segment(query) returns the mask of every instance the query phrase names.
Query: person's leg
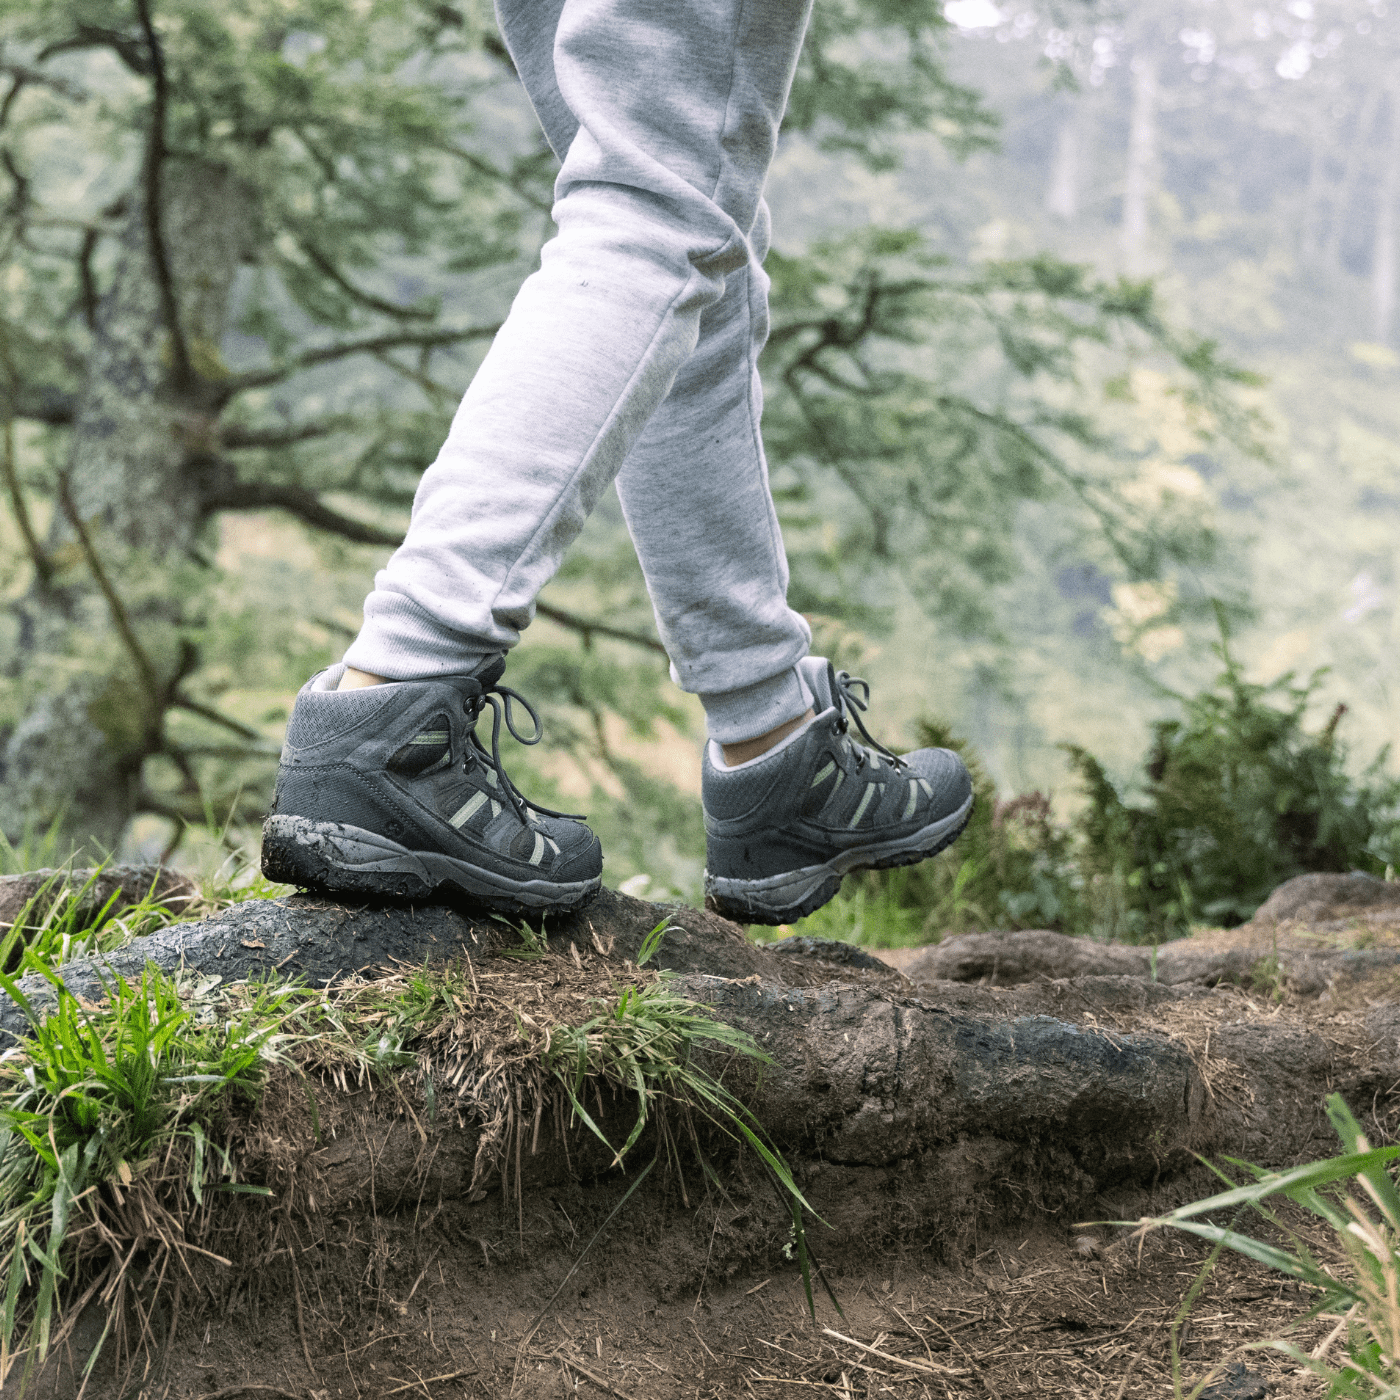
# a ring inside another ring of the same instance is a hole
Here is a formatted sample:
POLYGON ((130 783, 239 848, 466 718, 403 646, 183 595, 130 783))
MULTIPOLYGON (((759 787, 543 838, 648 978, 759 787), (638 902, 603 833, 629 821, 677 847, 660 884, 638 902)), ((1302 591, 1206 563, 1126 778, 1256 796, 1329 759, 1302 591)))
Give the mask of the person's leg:
POLYGON ((541 268, 526 281, 455 416, 447 442, 419 486, 408 537, 376 579, 360 634, 345 656, 349 665, 371 675, 398 678, 448 674, 513 645, 532 616, 534 599, 696 347, 702 317, 725 293, 726 278, 751 267, 749 241, 811 0, 567 0, 560 6, 501 0, 502 30, 551 141, 570 140, 556 187, 558 236, 545 247, 541 268), (552 71, 541 55, 553 21, 552 71))
MULTIPOLYGON (((622 465, 616 485, 678 685, 703 697, 711 736, 726 744, 737 761, 756 756, 805 716, 808 699, 794 668, 811 643, 808 625, 786 604, 787 564, 769 489, 759 430, 762 400, 756 360, 768 334, 767 278, 761 267, 770 243, 768 209, 760 198, 749 236, 745 267, 726 277, 724 295, 700 315, 698 343, 622 465)), ((547 139, 562 160, 579 128, 555 81, 552 45, 541 41, 556 30, 563 0, 538 3, 500 0, 502 31, 547 139)))
MULTIPOLYGON (((346 664, 370 687, 339 693, 346 666, 316 677, 300 694, 288 728, 273 813, 264 830, 263 865, 270 877, 327 889, 422 898, 446 883, 498 908, 573 908, 599 884, 602 857, 588 829, 525 803, 475 729, 486 707, 505 704, 500 657, 531 618, 536 595, 695 347, 704 310, 721 302, 727 276, 751 265, 748 241, 811 0, 573 0, 501 0, 503 29, 551 142, 567 151, 556 189, 558 233, 522 290, 456 415, 447 443, 419 486, 408 538, 380 574, 346 664)), ((789 662, 784 687, 801 695, 789 662)), ((734 371, 748 377, 752 357, 744 356, 734 371)), ((752 466, 744 457, 734 465, 744 479, 752 466)))
POLYGON ((756 361, 767 333, 766 210, 752 233, 750 265, 727 279, 725 297, 702 315, 700 342, 618 475, 618 489, 677 681, 702 697, 709 731, 701 777, 707 844, 705 889, 716 908, 742 922, 781 924, 800 918, 832 899, 850 869, 903 865, 928 858, 953 841, 968 820, 972 801, 969 775, 955 753, 931 748, 897 757, 877 744, 861 745, 848 732, 868 702, 868 688, 806 652, 811 634, 786 603, 787 569, 759 434, 761 400, 756 361))
POLYGON ((658 627, 679 686, 701 696, 710 738, 733 747, 766 735, 808 712, 812 698, 796 667, 811 646, 809 626, 787 605, 788 565, 770 491, 759 426, 763 398, 756 362, 768 333, 768 279, 761 266, 768 247, 768 210, 761 204, 750 235, 749 262, 727 278, 724 297, 702 314, 699 343, 618 474, 617 490, 654 606, 658 627))

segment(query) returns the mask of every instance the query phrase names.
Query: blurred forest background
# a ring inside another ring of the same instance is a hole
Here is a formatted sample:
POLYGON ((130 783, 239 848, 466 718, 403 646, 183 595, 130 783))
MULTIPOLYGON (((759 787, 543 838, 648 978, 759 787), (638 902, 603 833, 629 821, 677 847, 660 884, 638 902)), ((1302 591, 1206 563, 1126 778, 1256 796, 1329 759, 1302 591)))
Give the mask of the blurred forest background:
MULTIPOLYGON (((1306 869, 1391 871, 1400 856, 1400 792, 1391 755, 1400 671, 1400 227, 1400 19, 1383 0, 1138 0, 1134 4, 819 0, 772 179, 774 333, 765 357, 767 447, 793 568, 792 602, 812 618, 819 650, 873 682, 877 735, 889 743, 957 739, 977 764, 983 802, 965 840, 924 868, 857 880, 804 931, 912 942, 958 926, 1046 926, 1135 940, 1246 918, 1275 882, 1306 869)), ((197 863, 255 847, 294 690, 342 651, 466 382, 546 238, 554 170, 482 0, 243 0, 0 0, 0 594, 0 826, 19 864, 87 848, 197 863)), ((589 812, 607 850, 606 880, 655 897, 697 897, 704 851, 698 804, 700 707, 670 684, 620 513, 609 496, 546 593, 507 680, 544 708, 548 744, 510 759, 530 795, 589 812)))

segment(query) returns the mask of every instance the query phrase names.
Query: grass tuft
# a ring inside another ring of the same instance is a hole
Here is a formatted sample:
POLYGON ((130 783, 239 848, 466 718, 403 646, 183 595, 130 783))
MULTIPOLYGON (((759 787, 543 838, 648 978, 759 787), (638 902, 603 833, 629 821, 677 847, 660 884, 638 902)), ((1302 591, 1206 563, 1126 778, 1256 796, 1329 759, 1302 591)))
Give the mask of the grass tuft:
POLYGON ((677 1111, 700 1164, 713 1183, 723 1189, 706 1157, 694 1115, 739 1146, 751 1148, 769 1174, 791 1216, 791 1242, 796 1251, 809 1310, 815 1319, 811 1258, 802 1214, 816 1214, 801 1192, 785 1159, 745 1104, 699 1062, 703 1052, 714 1046, 762 1066, 772 1062, 747 1033, 712 1018, 689 1000, 671 993, 663 979, 646 986, 625 988, 613 1007, 595 1004, 595 1014, 580 1026, 560 1026, 552 1037, 546 1063, 564 1090, 573 1113, 614 1155, 614 1165, 620 1166, 653 1117, 660 1126, 654 1162, 665 1153, 679 1170, 678 1145, 663 1110, 668 1106, 677 1111), (636 1094, 637 1114, 625 1141, 616 1148, 587 1111, 585 1086, 603 1084, 636 1094))
MULTIPOLYGON (((1318 1317, 1336 1324, 1323 1343, 1306 1353, 1286 1336, 1252 1345, 1277 1349, 1326 1382, 1327 1400, 1396 1400, 1400 1395, 1400 1197, 1392 1177, 1392 1165, 1400 1155, 1400 1145, 1373 1149, 1341 1094, 1327 1099, 1327 1114, 1344 1147, 1341 1155, 1274 1172, 1238 1162, 1254 1179, 1241 1186, 1215 1168, 1230 1189, 1139 1224, 1144 1228, 1170 1227, 1190 1233, 1216 1246, 1201 1275, 1212 1269, 1220 1248, 1229 1248, 1316 1290, 1315 1302, 1303 1321, 1318 1317), (1319 1257, 1268 1203, 1280 1196, 1295 1203, 1329 1229, 1330 1257, 1319 1257), (1280 1244, 1235 1229, 1242 1213, 1257 1215, 1280 1244), (1228 1226, 1209 1219, 1229 1214, 1228 1226)), ((1176 1366, 1176 1395, 1183 1394, 1176 1366)), ((1204 1388, 1204 1381, 1190 1393, 1194 1397, 1204 1388)))
MULTIPOLYGON (((204 1023, 197 1020, 178 986, 150 968, 137 986, 118 979, 103 1007, 75 999, 40 958, 27 951, 24 967, 48 979, 57 993, 57 1006, 45 1016, 33 1006, 14 978, 0 973, 0 986, 24 1012, 31 1029, 24 1043, 0 1056, 0 1277, 5 1279, 5 1305, 0 1330, 0 1385, 20 1354, 26 1358, 25 1374, 46 1359, 53 1339, 60 1283, 76 1280, 84 1255, 106 1254, 88 1293, 100 1286, 105 1302, 121 1301, 126 1266, 107 1242, 127 1236, 125 1193, 140 1183, 156 1223, 153 1233, 167 1254, 185 1249, 182 1230, 162 1231, 158 1223, 172 1219, 152 1185, 176 1161, 193 1202, 202 1206, 205 1191, 232 1177, 232 1162, 210 1144, 205 1128, 215 1103, 231 1090, 255 1095, 268 1059, 275 1056, 280 1007, 287 993, 273 990, 254 996, 240 1016, 204 1023), (189 1150, 173 1155, 170 1150, 179 1141, 189 1150)), ((101 1342, 86 1362, 85 1373, 94 1365, 101 1342)))

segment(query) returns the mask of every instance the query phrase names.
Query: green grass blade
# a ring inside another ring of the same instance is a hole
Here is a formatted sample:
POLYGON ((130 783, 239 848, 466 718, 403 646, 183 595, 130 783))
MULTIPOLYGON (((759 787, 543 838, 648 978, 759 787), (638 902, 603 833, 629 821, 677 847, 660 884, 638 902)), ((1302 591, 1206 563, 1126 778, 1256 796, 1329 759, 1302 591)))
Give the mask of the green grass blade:
POLYGON ((1174 1221, 1166 1216, 1151 1222, 1155 1224, 1166 1224, 1210 1242, 1220 1244, 1289 1276, 1352 1301, 1360 1297, 1356 1291, 1307 1261, 1285 1250, 1224 1227, 1193 1221, 1174 1221))
MULTIPOLYGON (((1385 1213, 1392 1228, 1400 1230, 1400 1197, 1390 1176, 1383 1165, 1378 1164, 1362 1170, 1359 1174, 1368 1184, 1378 1205, 1385 1213)), ((1335 1092, 1326 1101, 1327 1115, 1349 1153, 1356 1154, 1360 1144, 1366 1141, 1360 1126, 1343 1097, 1335 1092)))
POLYGON ((203 1189, 205 1146, 205 1134, 199 1123, 195 1121, 190 1124, 189 1134, 193 1143, 191 1168, 189 1182, 197 1206, 203 1206, 203 1189))
POLYGON ((560 1076, 560 1081, 570 1102, 573 1111, 590 1131, 599 1139, 608 1150, 616 1155, 616 1151, 605 1135, 592 1118, 571 1086, 560 1076))
POLYGON ((1175 1226, 1193 1217, 1263 1200, 1272 1195, 1285 1194, 1296 1188, 1312 1188, 1361 1174, 1367 1170, 1400 1157, 1400 1144, 1313 1162, 1282 1172, 1267 1173, 1258 1181, 1179 1208, 1156 1222, 1175 1226))
POLYGON ((16 1306, 21 1287, 27 1280, 28 1276, 25 1264, 24 1234, 25 1226, 22 1218, 17 1225, 17 1231, 11 1247, 3 1325, 3 1340, 7 1348, 12 1345, 14 1337, 16 1306))
POLYGON ((643 940, 640 946, 636 960, 636 965, 640 967, 645 965, 657 952, 670 928, 669 917, 665 917, 653 927, 643 940))

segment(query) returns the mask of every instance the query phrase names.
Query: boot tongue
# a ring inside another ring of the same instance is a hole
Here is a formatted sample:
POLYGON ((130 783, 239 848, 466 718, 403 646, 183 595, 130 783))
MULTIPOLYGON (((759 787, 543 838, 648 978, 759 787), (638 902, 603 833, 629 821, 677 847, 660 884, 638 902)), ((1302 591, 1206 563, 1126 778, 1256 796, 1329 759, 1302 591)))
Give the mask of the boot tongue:
POLYGON ((813 698, 815 711, 820 714, 836 705, 834 678, 834 668, 829 660, 823 657, 809 656, 798 662, 797 668, 813 698))
POLYGON ((506 668, 506 658, 504 654, 496 654, 486 658, 469 674, 480 683, 483 691, 488 690, 500 680, 506 668))

